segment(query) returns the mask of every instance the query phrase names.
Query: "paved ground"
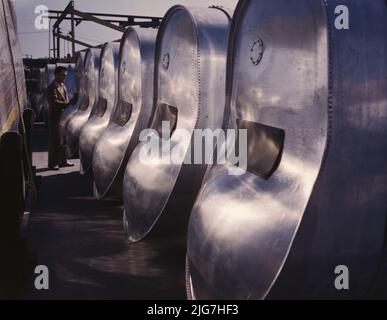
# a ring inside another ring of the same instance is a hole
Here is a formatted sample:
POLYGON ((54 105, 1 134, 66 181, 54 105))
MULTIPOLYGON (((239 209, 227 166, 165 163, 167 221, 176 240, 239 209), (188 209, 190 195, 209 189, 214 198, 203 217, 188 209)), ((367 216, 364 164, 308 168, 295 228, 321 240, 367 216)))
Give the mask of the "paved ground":
MULTIPOLYGON (((37 167, 38 175, 42 176, 42 183, 39 190, 39 197, 34 208, 25 243, 21 241, 8 246, 0 247, 0 251, 3 258, 0 264, 0 287, 7 288, 5 293, 0 290, 0 298, 37 299, 185 299, 184 269, 185 259, 185 239, 169 237, 167 238, 147 239, 136 244, 127 243, 122 230, 122 209, 118 203, 94 200, 92 196, 92 180, 90 176, 79 175, 79 160, 73 160, 75 167, 58 171, 47 171, 47 132, 42 126, 36 126, 33 135, 34 163, 37 167), (36 265, 47 265, 50 271, 50 289, 46 291, 37 291, 33 285, 35 277, 33 271, 36 265)), ((378 284, 370 298, 387 299, 387 256, 386 254, 378 284)))
POLYGON ((38 291, 33 288, 33 276, 28 281, 28 288, 23 295, 24 298, 40 299, 45 298, 54 299, 185 299, 184 269, 185 253, 185 240, 180 238, 170 238, 148 239, 136 244, 128 243, 122 231, 122 209, 119 203, 94 200, 92 196, 92 180, 90 176, 80 176, 79 171, 79 160, 72 160, 76 167, 58 171, 47 171, 47 131, 38 125, 33 132, 33 160, 38 172, 42 177, 42 183, 39 190, 39 197, 32 216, 27 239, 30 268, 39 264, 48 266, 50 273, 50 289, 46 291, 38 291))

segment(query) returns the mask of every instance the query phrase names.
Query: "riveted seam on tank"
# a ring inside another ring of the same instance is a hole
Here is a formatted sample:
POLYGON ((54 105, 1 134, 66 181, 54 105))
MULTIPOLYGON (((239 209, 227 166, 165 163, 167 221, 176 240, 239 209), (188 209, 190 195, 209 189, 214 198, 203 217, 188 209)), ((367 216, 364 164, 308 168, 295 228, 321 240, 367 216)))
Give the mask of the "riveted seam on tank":
POLYGON ((320 167, 320 171, 317 177, 315 184, 316 185, 325 171, 327 159, 333 133, 333 119, 334 97, 333 93, 334 89, 333 76, 334 71, 333 52, 333 41, 332 22, 330 18, 329 12, 330 8, 329 0, 324 0, 325 10, 325 14, 327 26, 328 63, 328 104, 327 131, 326 144, 323 156, 320 167))
POLYGON ((193 25, 193 27, 197 42, 197 65, 198 85, 197 87, 198 91, 198 98, 197 117, 195 123, 195 127, 196 129, 199 123, 200 123, 201 111, 201 49, 200 51, 201 45, 199 32, 197 27, 198 25, 193 14, 187 8, 183 7, 190 17, 193 25))
POLYGON ((201 91, 201 73, 202 75, 201 68, 201 57, 200 42, 200 38, 198 32, 198 31, 195 27, 195 31, 197 38, 197 65, 198 71, 197 69, 198 77, 198 102, 197 117, 195 125, 195 129, 196 128, 200 120, 201 114, 201 105, 202 103, 201 98, 202 100, 201 91))

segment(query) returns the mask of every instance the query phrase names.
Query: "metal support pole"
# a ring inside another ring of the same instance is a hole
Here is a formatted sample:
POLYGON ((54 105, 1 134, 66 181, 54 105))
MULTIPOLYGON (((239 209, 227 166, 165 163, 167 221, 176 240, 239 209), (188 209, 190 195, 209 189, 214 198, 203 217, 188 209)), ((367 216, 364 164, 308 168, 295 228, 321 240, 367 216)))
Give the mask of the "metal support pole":
MULTIPOLYGON (((61 38, 57 37, 57 42, 56 47, 57 51, 56 54, 56 58, 60 58, 60 39, 61 38)), ((60 28, 58 28, 58 33, 60 33, 60 28)))
POLYGON ((54 27, 52 30, 52 35, 53 47, 52 51, 53 49, 53 57, 55 60, 56 56, 56 34, 55 36, 56 32, 56 30, 54 27))
MULTIPOLYGON (((75 36, 75 27, 74 14, 73 9, 71 12, 71 26, 72 46, 72 57, 76 56, 75 55, 75 40, 74 42, 75 36)), ((72 10, 73 8, 74 10, 74 1, 71 2, 72 10)))

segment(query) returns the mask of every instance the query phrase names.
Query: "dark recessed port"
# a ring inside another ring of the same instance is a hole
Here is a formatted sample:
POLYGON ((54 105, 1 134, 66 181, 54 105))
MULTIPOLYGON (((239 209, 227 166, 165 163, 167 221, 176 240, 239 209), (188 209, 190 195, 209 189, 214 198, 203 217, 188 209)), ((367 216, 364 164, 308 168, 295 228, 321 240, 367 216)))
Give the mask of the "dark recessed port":
POLYGON ((169 122, 170 124, 171 131, 170 132, 170 138, 175 130, 176 130, 178 114, 178 109, 172 106, 165 104, 159 104, 156 112, 153 124, 153 129, 156 130, 161 138, 163 137, 162 132, 162 123, 165 122, 169 122))
POLYGON ((285 137, 285 131, 282 129, 250 121, 238 119, 237 121, 239 129, 247 129, 247 170, 255 174, 264 179, 269 179, 272 174, 276 171, 281 161, 285 137))
POLYGON ((98 117, 103 117, 107 109, 107 100, 104 98, 100 97, 98 103, 97 107, 96 105, 95 115, 100 116, 98 117))
POLYGON ((83 100, 81 104, 80 105, 79 109, 82 110, 87 110, 89 106, 90 102, 90 100, 89 96, 86 96, 83 100))
POLYGON ((118 108, 117 112, 115 116, 114 122, 122 127, 126 125, 131 117, 132 113, 133 105, 130 103, 126 101, 121 100, 119 105, 118 108))

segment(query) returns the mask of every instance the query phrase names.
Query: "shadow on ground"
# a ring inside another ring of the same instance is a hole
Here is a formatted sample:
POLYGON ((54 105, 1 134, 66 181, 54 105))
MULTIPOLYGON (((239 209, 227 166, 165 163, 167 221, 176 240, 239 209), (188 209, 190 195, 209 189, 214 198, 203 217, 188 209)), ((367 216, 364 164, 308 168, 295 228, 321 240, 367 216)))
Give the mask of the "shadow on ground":
POLYGON ((122 206, 116 202, 94 200, 92 196, 92 179, 90 175, 83 176, 79 174, 79 160, 74 168, 52 172, 47 170, 47 133, 45 128, 37 127, 33 134, 34 165, 42 176, 38 199, 36 203, 27 234, 27 248, 19 250, 29 254, 22 254, 23 258, 19 260, 23 267, 22 278, 16 286, 18 288, 16 297, 29 299, 185 299, 185 281, 184 277, 185 255, 185 239, 181 237, 161 237, 145 240, 136 244, 130 244, 125 237, 122 228, 122 206), (33 269, 38 265, 48 266, 50 273, 49 290, 35 290, 33 269))

